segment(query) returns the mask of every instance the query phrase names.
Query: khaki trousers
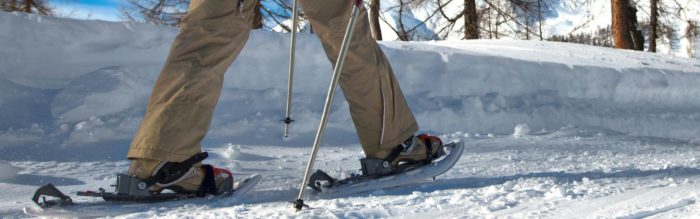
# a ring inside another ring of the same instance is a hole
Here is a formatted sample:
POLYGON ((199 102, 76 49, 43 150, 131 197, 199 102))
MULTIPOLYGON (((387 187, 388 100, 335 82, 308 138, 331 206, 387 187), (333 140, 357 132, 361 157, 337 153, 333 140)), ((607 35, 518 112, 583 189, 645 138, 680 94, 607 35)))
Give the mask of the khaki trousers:
MULTIPOLYGON (((127 155, 129 159, 150 159, 174 162, 182 161, 201 151, 201 142, 209 128, 214 110, 222 88, 224 74, 247 42, 252 24, 253 10, 257 0, 192 0, 187 15, 183 18, 179 35, 175 39, 164 67, 154 87, 145 116, 133 140, 127 155)), ((362 8, 339 82, 350 107, 350 112, 361 144, 368 157, 382 158, 388 155, 389 151, 415 133, 419 128, 406 102, 387 59, 371 35, 366 11, 362 8)), ((301 6, 321 41, 329 59, 334 65, 350 16, 353 0, 300 0, 301 6)))

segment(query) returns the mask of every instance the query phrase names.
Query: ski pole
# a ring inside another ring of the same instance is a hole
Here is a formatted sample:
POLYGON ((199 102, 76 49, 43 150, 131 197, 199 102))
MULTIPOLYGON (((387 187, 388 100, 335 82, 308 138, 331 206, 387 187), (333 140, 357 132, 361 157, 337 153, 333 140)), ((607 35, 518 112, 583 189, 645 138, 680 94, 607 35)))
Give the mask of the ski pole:
POLYGON ((284 128, 284 138, 288 137, 288 131, 290 124, 295 121, 291 119, 290 114, 291 108, 292 90, 293 82, 294 66, 295 58, 296 36, 296 31, 298 24, 298 19, 297 0, 293 0, 293 20, 291 30, 291 38, 290 55, 288 81, 288 93, 286 101, 286 106, 285 119, 282 121, 285 123, 284 128))
POLYGON ((348 48, 352 37, 356 19, 359 13, 359 7, 361 7, 361 0, 354 0, 354 5, 351 13, 351 17, 341 45, 338 58, 335 66, 325 102, 321 120, 314 141, 311 156, 308 163, 297 199, 294 203, 294 206, 298 212, 305 206, 303 199, 302 200, 305 190, 307 182, 308 184, 309 177, 313 167, 320 143, 327 121, 334 95, 336 86, 337 86, 344 63, 348 48))

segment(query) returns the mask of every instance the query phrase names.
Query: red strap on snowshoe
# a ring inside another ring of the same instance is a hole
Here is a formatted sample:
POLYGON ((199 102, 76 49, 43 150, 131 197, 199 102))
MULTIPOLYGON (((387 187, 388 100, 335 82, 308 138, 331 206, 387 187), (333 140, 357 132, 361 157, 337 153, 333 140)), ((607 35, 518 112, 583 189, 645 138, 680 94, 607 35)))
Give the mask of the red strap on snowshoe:
POLYGON ((440 138, 433 136, 425 134, 421 134, 416 137, 424 141, 426 149, 427 149, 427 157, 428 159, 426 160, 428 163, 432 161, 434 157, 433 156, 433 152, 432 148, 434 143, 438 143, 436 144, 441 145, 443 144, 440 138))

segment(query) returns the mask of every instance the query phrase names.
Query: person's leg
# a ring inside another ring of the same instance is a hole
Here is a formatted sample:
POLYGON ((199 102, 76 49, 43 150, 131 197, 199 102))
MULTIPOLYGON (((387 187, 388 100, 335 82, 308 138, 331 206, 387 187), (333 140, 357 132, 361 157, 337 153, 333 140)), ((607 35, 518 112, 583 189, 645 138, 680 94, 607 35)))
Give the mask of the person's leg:
MULTIPOLYGON (((389 62, 371 35, 366 10, 362 8, 355 27, 352 40, 347 55, 343 71, 339 80, 340 85, 350 106, 350 112, 362 146, 367 157, 383 159, 396 147, 408 139, 418 131, 418 126, 414 117, 406 102, 398 83, 393 73, 389 62)), ((320 39, 330 61, 335 64, 338 54, 349 21, 353 0, 300 0, 305 14, 311 22, 313 29, 320 39)))
MULTIPOLYGON (((127 157, 132 160, 128 173, 142 179, 148 178, 160 170, 165 162, 181 162, 201 152, 201 142, 209 128, 215 107, 221 92, 225 72, 243 48, 248 39, 252 24, 254 6, 257 0, 192 0, 187 14, 181 22, 180 31, 173 44, 164 67, 154 87, 143 121, 132 141, 127 157)), ((200 167, 202 163, 197 163, 186 175, 167 185, 174 185, 186 191, 196 191, 202 182, 205 173, 200 167)), ((152 187, 154 191, 160 187, 152 187)), ((220 185, 217 177, 217 187, 220 185)))
POLYGON ((192 0, 187 14, 182 20, 179 34, 175 39, 164 67, 156 83, 141 125, 134 137, 128 155, 128 159, 148 159, 173 162, 179 162, 201 152, 201 141, 209 129, 213 112, 221 91, 225 72, 243 48, 249 37, 253 16, 253 10, 256 0, 245 0, 240 6, 238 0, 192 0))

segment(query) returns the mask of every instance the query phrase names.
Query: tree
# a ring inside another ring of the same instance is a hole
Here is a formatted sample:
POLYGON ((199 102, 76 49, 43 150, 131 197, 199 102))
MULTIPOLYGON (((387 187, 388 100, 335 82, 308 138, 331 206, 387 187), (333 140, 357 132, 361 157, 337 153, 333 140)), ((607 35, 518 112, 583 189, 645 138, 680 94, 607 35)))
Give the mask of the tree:
POLYGON ((615 47, 616 48, 624 49, 643 50, 644 40, 636 18, 636 8, 631 4, 630 0, 611 0, 612 7, 612 29, 615 47))
POLYGON ((17 11, 17 5, 16 0, 4 0, 0 2, 0 9, 4 10, 5 11, 11 12, 12 11, 17 11))
POLYGON ((542 0, 537 0, 537 4, 538 20, 539 34, 540 40, 543 40, 543 36, 542 25, 543 21, 542 12, 542 0))
MULTIPOLYGON (((292 11, 293 4, 292 0, 260 0, 259 2, 261 3, 259 8, 261 13, 261 19, 269 22, 263 22, 263 27, 269 30, 276 30, 286 32, 292 32, 291 24, 291 20, 293 15, 292 11)), ((301 22, 305 20, 305 16, 302 10, 298 14, 300 21, 300 25, 304 25, 301 22)))
POLYGON ((262 6, 261 2, 259 1, 258 1, 254 9, 254 17, 252 29, 262 29, 263 27, 263 18, 261 10, 262 6))
POLYGON ((42 15, 51 15, 52 12, 50 7, 48 5, 46 0, 2 0, 2 3, 0 5, 1 9, 9 12, 14 11, 20 11, 28 13, 38 13, 42 15))
MULTIPOLYGON (((390 16, 380 16, 380 19, 388 25, 388 28, 395 33, 399 40, 403 41, 424 40, 435 40, 440 38, 433 30, 428 27, 428 21, 441 10, 436 10, 424 19, 419 19, 415 17, 412 10, 415 9, 428 7, 435 2, 428 0, 399 0, 387 8, 383 13, 388 13, 390 16)), ((437 0, 437 4, 440 5, 440 0, 437 0)))
POLYGON ((465 39, 479 39, 479 23, 475 0, 464 0, 464 13, 465 27, 464 29, 465 39))
POLYGON ((698 22, 689 20, 688 22, 687 20, 687 27, 685 31, 685 37, 687 38, 690 45, 687 47, 688 51, 686 51, 689 57, 692 58, 697 57, 696 51, 700 51, 700 49, 695 48, 700 45, 696 45, 697 39, 697 38, 700 34, 700 30, 698 27, 698 22))
MULTIPOLYGON (((134 21, 145 22, 153 24, 161 25, 178 26, 182 18, 187 12, 190 0, 127 0, 121 9, 122 14, 129 20, 134 21)), ((253 21, 253 28, 262 28, 263 24, 262 12, 260 12, 262 5, 258 2, 255 8, 255 17, 253 21)))
POLYGON ((651 0, 650 6, 651 10, 650 17, 649 38, 649 51, 652 52, 656 52, 657 26, 658 28, 658 0, 651 0))
POLYGON ((129 20, 143 22, 160 25, 166 25, 175 26, 179 25, 181 18, 186 14, 187 8, 190 2, 189 0, 127 0, 125 4, 123 5, 121 10, 123 15, 129 20))

